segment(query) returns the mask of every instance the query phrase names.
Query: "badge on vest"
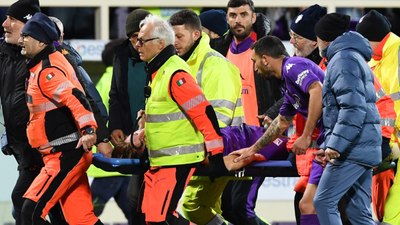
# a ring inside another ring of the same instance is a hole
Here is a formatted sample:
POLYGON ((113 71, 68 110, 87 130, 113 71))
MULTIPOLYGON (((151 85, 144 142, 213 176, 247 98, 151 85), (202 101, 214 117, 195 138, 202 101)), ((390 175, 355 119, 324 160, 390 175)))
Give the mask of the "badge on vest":
POLYGON ((47 80, 51 80, 55 75, 52 73, 51 73, 47 75, 46 78, 47 80))
POLYGON ((178 86, 181 86, 186 83, 186 80, 183 78, 180 79, 176 82, 178 86))

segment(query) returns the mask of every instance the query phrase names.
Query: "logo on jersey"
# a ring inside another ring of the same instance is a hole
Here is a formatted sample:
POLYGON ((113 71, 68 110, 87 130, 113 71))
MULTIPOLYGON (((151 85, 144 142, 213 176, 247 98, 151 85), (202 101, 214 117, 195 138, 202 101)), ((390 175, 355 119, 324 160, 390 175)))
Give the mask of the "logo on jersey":
POLYGON ((280 146, 283 142, 283 140, 279 138, 275 139, 273 142, 276 146, 280 146))
POLYGON ((296 110, 301 106, 300 101, 300 97, 295 94, 293 94, 293 96, 294 100, 295 100, 293 104, 292 103, 293 106, 296 110))
POLYGON ((302 83, 303 81, 307 76, 309 72, 308 68, 307 70, 302 71, 299 75, 298 73, 297 80, 294 82, 300 86, 302 86, 302 83))
POLYGON ((288 71, 296 64, 288 63, 286 66, 286 72, 290 72, 288 71))

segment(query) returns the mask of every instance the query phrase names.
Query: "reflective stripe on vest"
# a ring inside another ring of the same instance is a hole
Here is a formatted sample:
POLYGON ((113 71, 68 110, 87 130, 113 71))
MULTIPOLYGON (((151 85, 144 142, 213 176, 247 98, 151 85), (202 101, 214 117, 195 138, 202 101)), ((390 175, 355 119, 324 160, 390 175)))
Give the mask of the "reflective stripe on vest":
MULTIPOLYGON (((235 111, 235 115, 234 117, 231 125, 234 126, 238 126, 245 122, 245 120, 244 115, 240 116, 237 116, 236 110, 235 111)), ((236 104, 236 109, 240 108, 242 108, 242 103, 241 98, 238 98, 236 104)))
POLYGON ((217 140, 207 141, 205 143, 207 149, 213 149, 223 147, 223 140, 221 139, 217 140))
MULTIPOLYGON (((197 73, 196 78, 198 84, 202 89, 203 70, 206 60, 210 57, 215 56, 213 57, 218 57, 225 60, 229 62, 223 55, 218 52, 214 51, 211 51, 206 53, 200 65, 197 73)), ((224 123, 225 125, 230 126, 230 125, 235 126, 242 124, 244 121, 244 117, 242 116, 236 116, 234 113, 234 118, 231 118, 228 116, 215 110, 216 114, 218 120, 224 123)), ((239 101, 240 105, 234 103, 224 99, 217 99, 211 100, 209 99, 210 104, 212 105, 214 109, 218 108, 218 107, 222 108, 226 108, 232 111, 233 112, 235 111, 236 107, 241 107, 241 101, 239 101)))
POLYGON ((389 118, 381 118, 380 120, 380 124, 383 126, 387 126, 394 127, 395 123, 395 119, 389 118))
POLYGON ((146 122, 151 123, 156 123, 170 121, 174 121, 178 120, 187 119, 186 115, 182 112, 178 112, 174 113, 166 114, 154 115, 152 114, 146 115, 146 122))
POLYGON ((209 57, 214 56, 222 58, 226 60, 228 60, 225 57, 218 52, 214 51, 210 51, 212 52, 208 52, 204 57, 199 67, 196 78, 197 80, 198 85, 202 88, 202 81, 203 71, 204 65, 206 61, 209 57))
POLYGON ((47 112, 52 110, 58 108, 53 102, 46 102, 38 105, 34 105, 30 104, 28 106, 31 113, 47 112))
POLYGON ((376 102, 377 102, 386 95, 385 90, 384 92, 383 88, 380 88, 380 89, 376 91, 376 102))
POLYGON ((168 148, 160 149, 162 150, 153 151, 149 151, 149 156, 152 157, 156 157, 171 156, 185 154, 195 153, 204 150, 204 144, 196 144, 198 145, 186 146, 180 146, 168 148))
POLYGON ((197 96, 192 98, 188 101, 183 104, 182 107, 185 111, 188 111, 202 103, 206 102, 207 101, 204 95, 202 94, 201 94, 197 96))
POLYGON ((66 81, 60 84, 59 85, 56 89, 52 96, 53 99, 57 102, 61 101, 60 100, 60 97, 63 91, 68 88, 72 86, 72 84, 68 81, 66 81))
POLYGON ((87 114, 82 116, 77 119, 78 123, 80 126, 81 128, 82 126, 82 125, 91 121, 95 120, 94 116, 91 112, 90 114, 87 114))
POLYGON ((50 148, 52 147, 61 146, 61 145, 77 141, 80 139, 80 134, 77 132, 75 132, 70 134, 56 139, 49 142, 48 144, 40 146, 41 147, 37 148, 39 152, 48 154, 51 149, 50 148))

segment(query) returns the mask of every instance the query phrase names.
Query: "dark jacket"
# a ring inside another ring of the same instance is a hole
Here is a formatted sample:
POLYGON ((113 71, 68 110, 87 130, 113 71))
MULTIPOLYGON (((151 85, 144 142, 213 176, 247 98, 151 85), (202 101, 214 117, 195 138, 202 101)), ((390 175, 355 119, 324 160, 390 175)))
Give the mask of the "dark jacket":
POLYGON ((364 165, 371 166, 377 165, 381 160, 381 143, 382 139, 379 114, 376 105, 376 98, 374 86, 374 75, 367 63, 371 59, 372 51, 368 41, 359 34, 351 31, 345 33, 337 38, 330 44, 326 50, 326 55, 328 62, 323 88, 323 122, 325 130, 325 136, 324 147, 333 149, 341 153, 340 160, 350 161, 364 165))
MULTIPOLYGON (((260 76, 254 71, 258 108, 258 114, 260 115, 265 114, 272 118, 276 117, 280 107, 283 101, 280 101, 275 105, 276 102, 282 98, 282 94, 280 90, 281 84, 281 80, 274 78, 267 78, 260 76), (266 112, 270 109, 270 111, 266 112)), ((256 33, 258 39, 265 36, 270 32, 271 28, 270 21, 264 14, 258 13, 256 21, 253 25, 253 29, 256 33)), ((210 46, 225 56, 227 55, 230 45, 233 39, 233 35, 230 31, 224 36, 217 39, 212 39, 210 42, 210 46)))
POLYGON ((31 148, 28 142, 26 130, 29 117, 29 111, 26 102, 26 91, 25 89, 26 81, 29 76, 29 71, 26 62, 25 57, 20 54, 21 48, 17 46, 8 44, 4 41, 0 40, 0 94, 6 132, 7 134, 8 146, 13 152, 19 164, 18 169, 25 169, 35 167, 43 167, 43 162, 40 153, 35 149, 31 148))
POLYGON ((71 46, 65 43, 60 46, 57 42, 55 45, 56 49, 64 55, 68 61, 73 67, 76 73, 78 79, 83 88, 84 88, 85 94, 94 114, 98 127, 96 131, 97 137, 97 143, 98 143, 109 138, 110 133, 106 125, 108 120, 108 116, 106 108, 98 91, 92 81, 89 75, 86 71, 82 66, 82 59, 79 53, 71 46))
POLYGON ((145 63, 141 61, 137 52, 132 46, 132 45, 128 39, 116 48, 113 69, 113 74, 110 92, 109 109, 109 129, 111 132, 116 129, 121 129, 126 135, 137 129, 134 126, 137 111, 144 108, 145 103, 144 98, 144 87, 148 84, 148 79, 144 69, 145 67, 145 63), (132 87, 129 91, 137 94, 131 99, 128 91, 128 87, 132 87), (129 84, 129 79, 132 83, 129 84), (132 82, 133 79, 136 82, 132 82))

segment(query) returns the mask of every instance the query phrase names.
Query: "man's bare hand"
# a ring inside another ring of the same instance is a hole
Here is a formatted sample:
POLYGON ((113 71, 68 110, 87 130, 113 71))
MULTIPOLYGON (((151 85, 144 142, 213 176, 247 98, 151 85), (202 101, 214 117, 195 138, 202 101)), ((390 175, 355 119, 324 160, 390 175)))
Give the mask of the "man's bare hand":
POLYGON ((311 136, 307 136, 301 135, 294 143, 292 147, 292 151, 297 154, 300 155, 305 154, 307 150, 311 144, 312 140, 312 138, 311 136))
POLYGON ((315 155, 315 159, 319 165, 320 164, 323 167, 327 166, 326 165, 327 160, 326 162, 325 151, 323 149, 319 149, 319 150, 313 153, 315 155))
POLYGON ((237 156, 233 161, 236 163, 241 162, 239 161, 251 160, 253 159, 256 152, 257 151, 254 151, 252 147, 248 147, 250 148, 245 148, 238 150, 235 151, 229 154, 229 155, 233 155, 237 156))
POLYGON ((88 152, 90 151, 92 147, 96 142, 96 134, 84 134, 86 135, 82 135, 77 144, 76 148, 78 148, 82 146, 85 151, 88 152))
POLYGON ((266 128, 270 125, 273 120, 269 117, 265 115, 258 115, 257 118, 263 120, 262 125, 266 128))
POLYGON ((112 155, 113 148, 110 143, 100 142, 101 143, 97 144, 97 152, 100 153, 106 157, 110 158, 112 155))
POLYGON ((119 142, 123 142, 125 140, 125 136, 124 132, 120 129, 116 129, 112 131, 111 136, 111 141, 113 145, 117 145, 119 142))

